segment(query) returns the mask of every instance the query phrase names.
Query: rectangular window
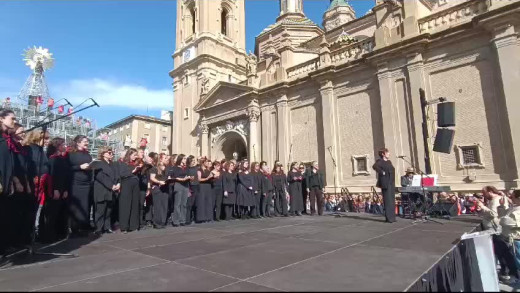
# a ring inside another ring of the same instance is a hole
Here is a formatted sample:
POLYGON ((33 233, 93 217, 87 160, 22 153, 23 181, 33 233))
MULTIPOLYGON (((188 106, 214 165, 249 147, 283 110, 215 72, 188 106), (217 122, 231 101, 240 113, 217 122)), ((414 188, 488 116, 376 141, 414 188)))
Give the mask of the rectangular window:
POLYGON ((167 132, 168 128, 164 126, 162 128, 162 132, 167 132))
POLYGON ((190 115, 190 109, 191 108, 188 107, 184 108, 184 110, 183 115, 184 119, 188 119, 190 115))
POLYGON ((458 155, 458 168, 481 168, 485 167, 484 164, 481 151, 482 148, 479 142, 474 144, 462 145, 457 145, 458 155))
POLYGON ((167 145, 167 137, 162 137, 162 145, 167 145))
POLYGON ((151 129, 151 124, 149 123, 145 123, 144 126, 145 129, 151 129))
POLYGON ((355 155, 351 158, 352 160, 353 176, 365 175, 369 175, 370 174, 368 166, 369 166, 368 157, 368 155, 355 155))
POLYGON ((129 129, 130 128, 130 124, 127 124, 126 127, 126 129, 129 129))

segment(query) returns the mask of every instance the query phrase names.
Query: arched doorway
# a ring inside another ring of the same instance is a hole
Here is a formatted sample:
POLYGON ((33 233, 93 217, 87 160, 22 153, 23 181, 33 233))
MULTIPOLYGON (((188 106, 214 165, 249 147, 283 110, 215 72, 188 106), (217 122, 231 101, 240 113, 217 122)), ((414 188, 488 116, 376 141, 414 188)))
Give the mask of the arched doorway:
POLYGON ((247 159, 248 155, 245 137, 239 133, 235 131, 230 131, 225 133, 220 137, 215 145, 215 158, 219 160, 223 158, 227 160, 235 159, 240 160, 247 159))

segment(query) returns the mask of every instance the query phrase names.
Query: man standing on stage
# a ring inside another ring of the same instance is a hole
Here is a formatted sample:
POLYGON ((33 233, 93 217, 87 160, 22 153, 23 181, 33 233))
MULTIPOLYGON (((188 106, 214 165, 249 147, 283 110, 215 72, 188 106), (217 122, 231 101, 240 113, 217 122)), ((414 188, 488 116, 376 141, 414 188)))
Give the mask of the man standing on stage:
POLYGON ((385 212, 386 222, 392 223, 396 221, 395 214, 395 171, 394 167, 389 159, 390 153, 388 149, 384 148, 379 151, 380 160, 379 158, 372 167, 377 172, 377 182, 376 186, 382 189, 384 205, 385 212))

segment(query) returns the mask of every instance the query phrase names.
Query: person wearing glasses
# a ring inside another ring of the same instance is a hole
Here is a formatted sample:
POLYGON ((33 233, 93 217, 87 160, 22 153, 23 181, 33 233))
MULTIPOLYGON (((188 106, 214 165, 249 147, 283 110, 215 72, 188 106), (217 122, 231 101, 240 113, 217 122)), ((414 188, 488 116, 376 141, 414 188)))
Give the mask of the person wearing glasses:
POLYGON ((111 215, 113 203, 114 192, 116 192, 120 189, 120 185, 117 181, 115 170, 112 165, 113 155, 112 148, 103 145, 98 151, 98 161, 92 162, 91 167, 94 171, 94 181, 93 188, 94 192, 95 216, 95 225, 96 229, 94 233, 99 236, 103 233, 114 233, 111 229, 111 215))

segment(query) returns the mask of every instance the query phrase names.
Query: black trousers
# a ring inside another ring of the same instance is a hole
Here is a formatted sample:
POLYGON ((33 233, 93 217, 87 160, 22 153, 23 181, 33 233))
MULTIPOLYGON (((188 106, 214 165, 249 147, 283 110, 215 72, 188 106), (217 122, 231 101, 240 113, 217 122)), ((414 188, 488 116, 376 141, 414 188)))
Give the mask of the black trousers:
POLYGON ((504 238, 499 235, 493 235, 492 237, 495 254, 500 264, 501 270, 501 275, 507 275, 507 273, 511 276, 518 278, 520 277, 513 252, 504 238), (507 267, 508 272, 506 270, 507 267))
POLYGON ((307 189, 303 187, 303 186, 302 184, 302 189, 303 205, 303 213, 307 213, 308 212, 307 209, 307 205, 306 205, 308 197, 309 197, 309 195, 306 190, 307 189))
POLYGON ((160 189, 156 187, 152 190, 153 202, 154 202, 153 209, 153 220, 154 226, 159 227, 163 227, 167 224, 167 220, 169 201, 169 193, 160 189))
POLYGON ((215 220, 219 220, 222 218, 222 214, 223 196, 223 190, 220 188, 215 188, 213 189, 215 202, 214 204, 215 206, 215 220))
POLYGON ((224 205, 224 216, 225 220, 231 220, 233 215, 233 211, 234 205, 224 205))
POLYGON ((260 217, 261 213, 261 198, 262 196, 260 192, 259 192, 255 194, 254 195, 254 205, 252 208, 251 215, 254 217, 260 217))
POLYGON ((111 218, 113 203, 110 199, 110 201, 99 201, 95 203, 95 220, 96 232, 101 232, 106 231, 111 229, 111 218))
POLYGON ((285 192, 284 190, 275 190, 275 214, 280 215, 288 215, 288 203, 285 192))
POLYGON ((140 194, 139 217, 139 223, 140 227, 143 227, 146 223, 145 218, 144 220, 145 210, 145 206, 144 206, 146 198, 146 191, 144 191, 140 189, 140 194))
MULTIPOLYGON (((144 219, 145 223, 147 222, 151 222, 153 219, 153 197, 151 194, 148 196, 147 197, 145 192, 145 204, 146 206, 144 208, 144 219)), ((169 201, 171 196, 168 192, 168 201, 169 201)), ((169 208, 169 203, 168 204, 168 210, 169 208)))
POLYGON ((270 208, 271 210, 271 205, 273 197, 273 192, 267 192, 265 196, 263 196, 262 201, 262 213, 264 217, 269 217, 273 216, 271 214, 270 208))
POLYGON ((395 208, 395 189, 393 188, 388 188, 386 189, 382 189, 384 205, 384 210, 387 223, 388 222, 394 222, 396 221, 395 208))
POLYGON ((124 179, 121 183, 121 192, 119 196, 119 224, 121 231, 130 231, 137 230, 139 227, 140 194, 138 179, 132 178, 124 179))
POLYGON ((195 219, 196 209, 196 197, 198 196, 199 192, 199 185, 195 185, 191 187, 192 191, 191 195, 188 197, 186 205, 186 224, 191 224, 194 219, 195 219))
POLYGON ((318 215, 323 215, 324 203, 323 194, 322 189, 317 186, 315 186, 310 188, 309 196, 310 198, 310 205, 311 213, 313 216, 316 212, 316 203, 317 205, 318 215))
POLYGON ((67 218, 66 205, 64 200, 60 199, 55 200, 50 198, 45 200, 43 211, 44 222, 43 227, 43 231, 44 239, 48 241, 53 241, 59 238, 66 236, 67 222, 67 218))

